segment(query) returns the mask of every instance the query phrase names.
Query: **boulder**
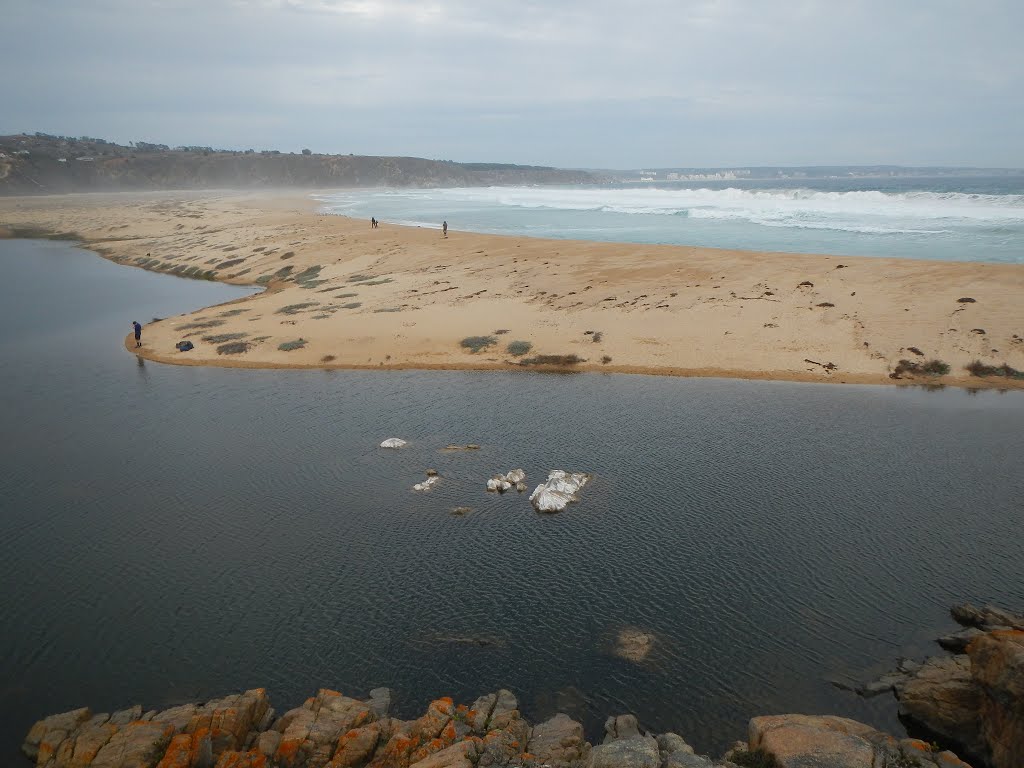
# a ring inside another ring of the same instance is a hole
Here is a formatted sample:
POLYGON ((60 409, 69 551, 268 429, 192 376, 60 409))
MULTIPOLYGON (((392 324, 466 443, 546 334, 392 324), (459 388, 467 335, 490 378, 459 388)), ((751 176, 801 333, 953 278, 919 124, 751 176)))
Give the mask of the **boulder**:
POLYGON ((410 768, 474 768, 477 756, 477 744, 472 741, 463 741, 440 750, 425 758, 410 764, 410 768))
POLYGON ((439 476, 435 474, 427 477, 423 482, 418 483, 413 486, 413 491, 428 491, 440 480, 439 476))
POLYGON ((583 728, 581 724, 564 714, 560 713, 534 727, 528 743, 527 752, 541 765, 547 764, 552 768, 578 768, 587 764, 590 754, 590 747, 583 737, 583 728))
POLYGON ((166 724, 140 721, 136 721, 119 728, 103 746, 89 765, 93 768, 148 768, 157 764, 165 754, 174 734, 173 726, 166 724))
POLYGON ((398 438, 387 438, 380 445, 381 448, 392 449, 397 449, 406 445, 408 441, 398 438))
POLYGON ((682 752, 683 753, 693 754, 694 750, 682 737, 677 734, 669 732, 664 734, 658 735, 656 739, 658 746, 659 752, 664 756, 682 752))
POLYGON ((642 736, 638 735, 617 739, 592 748, 590 767, 595 768, 659 768, 662 761, 656 740, 650 736, 642 736))
POLYGON ((999 628, 1010 628, 1024 630, 1024 616, 989 605, 979 608, 968 603, 954 606, 950 609, 951 617, 958 623, 964 626, 987 630, 999 628))
POLYGON ((899 701, 901 717, 944 741, 960 745, 966 754, 979 755, 984 753, 979 712, 982 700, 981 693, 971 676, 971 664, 968 655, 929 658, 915 674, 894 688, 899 701))
POLYGON ((614 655, 626 660, 634 662, 642 662, 649 654, 655 642, 655 638, 653 634, 634 627, 624 627, 617 633, 612 651, 614 655))
POLYGON ((548 478, 545 482, 537 486, 529 498, 535 509, 540 512, 559 512, 564 510, 568 504, 578 500, 578 491, 590 480, 590 475, 586 473, 571 473, 560 470, 554 470, 549 473, 548 478))
POLYGON ((387 687, 378 687, 370 691, 370 696, 366 703, 379 719, 385 717, 389 714, 391 704, 392 694, 391 689, 387 687))
POLYGON ((1011 629, 992 631, 972 641, 967 650, 971 663, 971 671, 979 693, 980 736, 987 749, 991 765, 995 768, 1019 768, 1024 762, 1024 631, 1011 629))
POLYGON ((975 638, 985 634, 984 631, 975 627, 969 627, 962 630, 942 636, 937 638, 937 642, 943 649, 956 654, 960 654, 965 652, 969 643, 975 638))
MULTIPOLYGON (((859 722, 840 717, 788 714, 753 718, 749 723, 748 746, 750 751, 755 753, 759 751, 774 758, 778 768, 866 768, 915 766, 921 768, 970 768, 949 753, 934 752, 925 742, 908 739, 901 741, 859 722)), ((734 760, 740 757, 734 751, 732 755, 734 760)))
POLYGON ((503 493, 513 487, 512 484, 505 480, 503 476, 497 475, 487 480, 486 485, 486 491, 503 493))
POLYGON ((603 741, 606 744, 621 738, 627 738, 640 737, 641 735, 636 717, 630 714, 625 715, 613 716, 607 718, 604 726, 606 735, 603 741))
POLYGON ((68 735, 74 732, 83 724, 92 718, 91 712, 87 707, 74 710, 50 716, 34 724, 30 730, 22 746, 23 753, 31 760, 42 766, 53 757, 55 751, 68 735))

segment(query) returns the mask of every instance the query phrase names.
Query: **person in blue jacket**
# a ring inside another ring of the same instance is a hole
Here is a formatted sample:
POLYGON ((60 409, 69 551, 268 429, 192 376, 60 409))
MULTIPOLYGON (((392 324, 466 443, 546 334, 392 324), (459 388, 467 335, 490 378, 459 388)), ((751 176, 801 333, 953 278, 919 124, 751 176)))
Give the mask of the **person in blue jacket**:
POLYGON ((137 321, 133 321, 134 335, 136 342, 136 346, 137 348, 142 346, 141 341, 142 328, 141 324, 137 321))

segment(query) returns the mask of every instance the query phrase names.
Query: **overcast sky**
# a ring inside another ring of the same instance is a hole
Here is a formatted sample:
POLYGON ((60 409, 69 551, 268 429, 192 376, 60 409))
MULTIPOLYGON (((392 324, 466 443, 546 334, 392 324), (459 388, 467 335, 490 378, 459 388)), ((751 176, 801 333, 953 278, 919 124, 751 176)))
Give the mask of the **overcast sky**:
POLYGON ((0 133, 42 132, 184 145, 384 155, 585 167, 865 164, 1024 166, 1024 1, 1013 0, 493 0, 4 0, 0 5, 0 133))

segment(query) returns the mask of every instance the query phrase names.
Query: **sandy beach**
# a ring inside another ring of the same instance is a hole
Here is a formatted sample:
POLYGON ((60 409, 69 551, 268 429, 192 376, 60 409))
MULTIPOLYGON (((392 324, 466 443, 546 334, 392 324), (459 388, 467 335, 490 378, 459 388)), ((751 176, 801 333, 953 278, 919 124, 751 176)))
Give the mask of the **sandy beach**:
POLYGON ((785 254, 682 247, 533 239, 463 233, 453 221, 446 239, 438 229, 403 227, 317 214, 315 201, 302 193, 183 192, 142 195, 79 195, 0 199, 0 236, 62 234, 116 262, 191 277, 267 287, 263 293, 232 303, 157 321, 134 317, 145 325, 141 350, 126 336, 125 347, 149 359, 172 364, 248 367, 568 370, 857 383, 941 383, 968 386, 1024 386, 1024 382, 999 376, 975 377, 964 369, 972 361, 1024 370, 1024 266, 785 254), (908 373, 892 378, 900 360, 946 362, 951 370, 943 376, 908 373), (511 342, 529 343, 526 354, 511 354, 511 342), (469 337, 481 337, 474 352, 462 344, 469 337), (195 348, 180 353, 174 345, 188 339, 195 348))

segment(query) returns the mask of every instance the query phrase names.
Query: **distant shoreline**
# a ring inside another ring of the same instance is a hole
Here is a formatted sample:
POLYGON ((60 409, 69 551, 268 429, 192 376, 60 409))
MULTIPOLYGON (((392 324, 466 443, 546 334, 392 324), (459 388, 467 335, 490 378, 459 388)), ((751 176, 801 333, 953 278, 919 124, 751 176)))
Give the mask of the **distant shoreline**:
POLYGON ((822 382, 1024 388, 1024 380, 997 375, 973 376, 963 368, 976 360, 1004 372, 1024 370, 1024 329, 1017 303, 1024 287, 1024 266, 752 252, 692 247, 538 239, 477 234, 390 225, 371 230, 368 221, 315 213, 316 200, 296 193, 188 192, 0 198, 0 230, 74 239, 112 261, 162 272, 270 289, 250 298, 145 325, 141 356, 172 364, 254 368, 304 368, 582 371, 822 382), (945 375, 923 374, 920 366, 933 359, 950 366, 945 375), (174 344, 184 339, 195 344, 190 352, 177 352, 174 344))

